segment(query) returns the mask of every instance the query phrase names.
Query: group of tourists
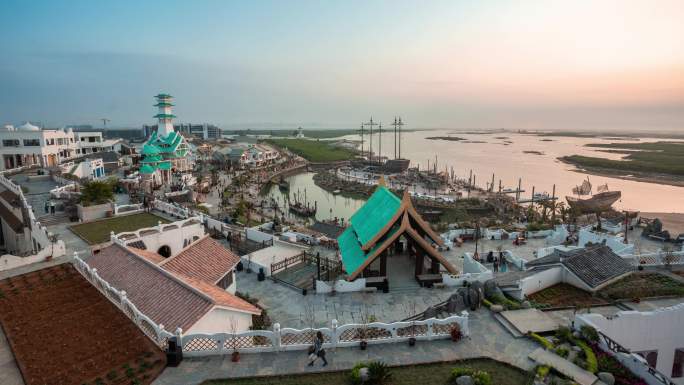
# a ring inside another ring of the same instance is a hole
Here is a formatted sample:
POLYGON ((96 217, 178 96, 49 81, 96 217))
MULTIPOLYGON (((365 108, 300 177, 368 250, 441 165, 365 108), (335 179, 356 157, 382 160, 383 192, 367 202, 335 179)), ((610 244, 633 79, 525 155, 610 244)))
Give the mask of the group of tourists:
POLYGON ((487 263, 491 263, 493 266, 493 272, 507 272, 507 262, 503 251, 499 251, 497 257, 493 251, 489 251, 486 259, 487 263))

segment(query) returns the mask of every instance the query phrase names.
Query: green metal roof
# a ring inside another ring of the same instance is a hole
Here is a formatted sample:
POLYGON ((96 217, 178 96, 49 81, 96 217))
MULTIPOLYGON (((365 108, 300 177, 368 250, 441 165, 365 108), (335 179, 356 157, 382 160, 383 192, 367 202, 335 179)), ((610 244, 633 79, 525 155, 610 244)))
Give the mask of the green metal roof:
POLYGON ((144 165, 140 167, 140 173, 145 174, 151 174, 155 172, 155 168, 152 166, 148 164, 144 164, 144 165))
POLYGON ((351 226, 346 229, 338 238, 338 243, 342 261, 345 270, 348 274, 352 274, 354 272, 367 260, 368 256, 373 255, 386 239, 391 237, 399 230, 400 226, 396 225, 387 234, 366 253, 363 252, 357 238, 356 234, 351 226))
POLYGON ((147 143, 149 144, 145 144, 142 149, 142 154, 145 155, 156 155, 160 153, 160 149, 155 146, 156 145, 151 144, 147 143))
POLYGON ((153 117, 155 118, 176 118, 176 116, 172 114, 158 114, 153 117))
POLYGON ((159 155, 147 155, 149 156, 145 156, 143 160, 140 162, 145 163, 156 163, 162 161, 162 157, 159 155))
POLYGON ((174 104, 167 102, 158 102, 158 103, 153 106, 156 107, 170 107, 174 106, 174 104))
POLYGON ((172 98, 173 97, 169 94, 161 93, 157 95, 156 94, 155 98, 162 99, 168 98, 172 98))
POLYGON ((394 216, 401 204, 401 200, 388 189, 384 186, 378 186, 375 191, 365 204, 353 215, 351 216, 350 221, 354 231, 357 235, 359 243, 363 245, 370 241, 390 220, 394 216))
POLYGON ((162 170, 170 170, 172 166, 170 162, 163 162, 159 164, 158 163, 158 168, 162 170))

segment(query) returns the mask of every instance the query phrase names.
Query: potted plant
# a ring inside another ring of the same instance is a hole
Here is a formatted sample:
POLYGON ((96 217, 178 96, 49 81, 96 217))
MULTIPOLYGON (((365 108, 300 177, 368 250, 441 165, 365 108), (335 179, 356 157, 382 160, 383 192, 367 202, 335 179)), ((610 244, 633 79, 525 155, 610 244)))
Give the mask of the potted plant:
POLYGON ((462 338, 462 334, 461 330, 460 325, 456 324, 453 325, 450 331, 450 335, 453 342, 457 342, 462 338))
POLYGON ((229 319, 229 325, 231 333, 231 343, 233 350, 231 357, 231 361, 234 362, 238 362, 240 358, 240 354, 238 350, 237 349, 237 340, 236 336, 237 330, 237 320, 232 315, 229 319))

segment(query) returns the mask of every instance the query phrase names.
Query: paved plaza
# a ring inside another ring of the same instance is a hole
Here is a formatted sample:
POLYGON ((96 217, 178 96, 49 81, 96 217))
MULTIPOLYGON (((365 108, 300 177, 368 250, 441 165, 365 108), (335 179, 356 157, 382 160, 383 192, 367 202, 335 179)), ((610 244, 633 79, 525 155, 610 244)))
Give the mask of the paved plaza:
POLYGON ((193 358, 185 358, 179 367, 166 369, 152 384, 157 385, 188 385, 199 384, 208 379, 278 375, 327 371, 349 370, 357 363, 363 361, 380 360, 390 365, 400 365, 447 361, 485 357, 508 363, 526 370, 531 370, 535 364, 527 356, 539 346, 528 338, 515 338, 500 325, 488 310, 482 309, 470 314, 469 328, 471 332, 471 336, 455 344, 449 340, 418 341, 415 347, 409 347, 407 343, 394 343, 371 345, 364 352, 357 347, 341 348, 328 352, 329 365, 321 368, 320 363, 309 368, 306 351, 292 351, 273 353, 241 354, 240 362, 232 363, 230 355, 221 355, 193 358))

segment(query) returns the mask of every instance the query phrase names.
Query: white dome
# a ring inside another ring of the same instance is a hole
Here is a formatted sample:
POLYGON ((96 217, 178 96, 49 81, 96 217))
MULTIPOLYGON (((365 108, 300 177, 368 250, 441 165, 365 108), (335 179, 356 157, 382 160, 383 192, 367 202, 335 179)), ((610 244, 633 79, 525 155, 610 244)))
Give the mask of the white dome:
POLYGON ((15 127, 13 125, 9 124, 5 125, 3 127, 4 132, 5 131, 14 131, 15 129, 15 127))
POLYGON ((21 131, 40 131, 40 128, 28 122, 26 122, 26 123, 18 127, 17 129, 21 131))

